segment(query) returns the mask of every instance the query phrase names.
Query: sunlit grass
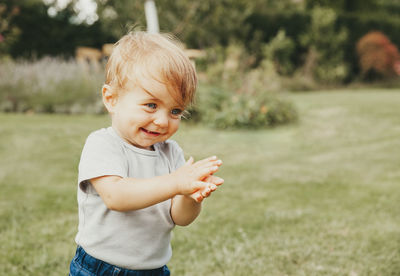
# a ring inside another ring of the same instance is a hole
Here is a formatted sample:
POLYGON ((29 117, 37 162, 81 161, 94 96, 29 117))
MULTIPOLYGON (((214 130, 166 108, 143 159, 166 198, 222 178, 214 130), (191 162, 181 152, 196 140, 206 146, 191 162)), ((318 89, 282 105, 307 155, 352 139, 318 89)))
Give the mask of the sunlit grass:
MULTIPOLYGON (((225 178, 226 183, 205 202, 202 214, 191 226, 175 228, 172 244, 174 254, 169 266, 175 275, 400 275, 400 169, 400 91, 392 90, 363 91, 342 91, 321 93, 297 94, 290 96, 299 109, 300 121, 295 125, 260 131, 217 131, 202 127, 183 125, 175 138, 185 150, 187 156, 193 155, 196 159, 214 154, 223 159, 224 164, 219 175, 225 178)), ((108 125, 109 119, 105 116, 0 115, 0 241, 2 248, 0 255, 0 275, 65 275, 75 250, 74 237, 77 225, 76 188, 77 166, 81 149, 88 132, 108 125)))

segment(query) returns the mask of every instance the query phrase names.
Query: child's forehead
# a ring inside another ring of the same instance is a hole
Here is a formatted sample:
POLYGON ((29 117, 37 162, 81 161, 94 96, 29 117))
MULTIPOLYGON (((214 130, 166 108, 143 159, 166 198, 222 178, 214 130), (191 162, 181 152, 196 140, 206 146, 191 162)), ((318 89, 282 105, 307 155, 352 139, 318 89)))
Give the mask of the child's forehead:
POLYGON ((148 92, 155 91, 167 91, 168 89, 168 84, 167 82, 163 82, 157 79, 152 78, 148 77, 143 77, 141 78, 135 82, 132 82, 132 85, 139 86, 146 91, 150 91, 148 92))
POLYGON ((172 86, 154 79, 142 78, 138 81, 134 81, 130 80, 126 84, 125 90, 129 92, 130 91, 134 91, 138 88, 145 93, 142 95, 147 98, 157 99, 163 101, 171 102, 175 105, 181 106, 181 97, 179 93, 172 88, 172 86))

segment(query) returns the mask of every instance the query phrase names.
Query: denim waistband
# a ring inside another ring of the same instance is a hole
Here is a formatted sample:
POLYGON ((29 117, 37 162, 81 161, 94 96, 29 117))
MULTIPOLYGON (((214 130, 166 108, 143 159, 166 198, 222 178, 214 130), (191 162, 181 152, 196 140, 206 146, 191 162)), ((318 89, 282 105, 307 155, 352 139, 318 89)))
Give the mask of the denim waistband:
POLYGON ((93 257, 87 253, 85 251, 81 246, 78 246, 76 252, 74 260, 85 269, 92 273, 96 275, 112 275, 135 276, 152 276, 169 275, 169 273, 165 274, 167 271, 170 272, 166 266, 159 268, 147 270, 132 270, 118 267, 93 257))

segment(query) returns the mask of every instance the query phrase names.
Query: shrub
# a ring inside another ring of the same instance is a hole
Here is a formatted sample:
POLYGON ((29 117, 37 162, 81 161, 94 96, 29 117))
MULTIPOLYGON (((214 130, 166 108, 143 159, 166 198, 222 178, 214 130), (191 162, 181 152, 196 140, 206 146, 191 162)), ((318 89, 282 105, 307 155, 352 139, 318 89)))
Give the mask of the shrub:
POLYGON ((200 85, 198 93, 198 99, 196 107, 189 111, 194 114, 194 119, 212 127, 223 129, 244 128, 264 128, 297 121, 297 111, 290 102, 280 99, 277 94, 260 90, 255 93, 233 93, 220 87, 200 85))
POLYGON ((377 31, 373 31, 368 33, 360 39, 357 43, 356 47, 359 58, 359 62, 361 70, 361 74, 364 78, 370 73, 377 73, 382 76, 387 77, 392 77, 400 74, 399 66, 400 64, 400 56, 397 47, 381 32, 377 31))
POLYGON ((275 68, 278 73, 283 75, 287 75, 293 72, 294 66, 291 60, 291 56, 293 53, 295 46, 293 40, 287 36, 285 30, 280 29, 275 37, 269 42, 263 46, 263 55, 264 59, 267 59, 273 61, 275 68))
POLYGON ((210 50, 205 74, 199 73, 203 78, 197 94, 197 105, 189 110, 192 120, 218 128, 256 128, 269 127, 292 122, 297 119, 297 114, 293 105, 289 102, 281 99, 279 92, 281 88, 281 80, 274 63, 275 58, 279 57, 285 63, 291 42, 285 38, 284 33, 280 32, 275 40, 265 46, 265 57, 256 68, 253 68, 254 60, 252 56, 247 53, 244 47, 238 44, 232 44, 225 49, 217 47, 210 50), (285 51, 284 55, 281 50, 285 51))
POLYGON ((207 83, 231 91, 237 91, 245 93, 252 93, 253 90, 261 89, 265 91, 277 91, 281 89, 280 78, 273 60, 274 55, 279 47, 271 46, 267 43, 264 47, 268 48, 266 52, 267 57, 260 61, 257 67, 254 68, 255 63, 254 56, 250 55, 242 45, 238 44, 232 44, 225 48, 217 47, 208 50, 208 59, 206 68, 204 73, 200 72, 200 76, 204 76, 203 79, 207 83))
POLYGON ((34 62, 28 62, 20 61, 18 62, 8 61, 2 64, 0 68, 0 105, 0 111, 7 112, 42 112, 51 113, 55 112, 60 113, 96 113, 103 112, 100 95, 103 78, 103 73, 90 73, 83 71, 74 61, 64 61, 52 58, 45 58, 34 62))
POLYGON ((248 54, 243 45, 237 43, 233 43, 226 47, 218 46, 207 49, 207 60, 205 61, 204 72, 205 78, 206 82, 212 84, 219 86, 228 87, 229 89, 233 89, 241 84, 241 78, 249 69, 253 64, 252 57, 248 54))

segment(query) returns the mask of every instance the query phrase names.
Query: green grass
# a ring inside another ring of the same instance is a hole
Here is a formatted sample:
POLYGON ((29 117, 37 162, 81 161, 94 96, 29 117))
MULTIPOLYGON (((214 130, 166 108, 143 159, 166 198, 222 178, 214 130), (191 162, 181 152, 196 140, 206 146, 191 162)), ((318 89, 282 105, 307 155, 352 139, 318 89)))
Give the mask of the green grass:
MULTIPOLYGON (((331 91, 323 93, 295 94, 289 96, 299 108, 300 120, 297 124, 274 129, 254 131, 217 131, 198 126, 184 125, 175 137, 187 154, 199 159, 216 153, 225 162, 219 174, 225 179, 225 184, 206 201, 201 215, 191 226, 175 228, 172 242, 174 254, 169 266, 175 275, 400 275, 400 90, 370 90, 366 91, 331 91)), ((0 275, 65 275, 75 249, 74 238, 77 226, 76 186, 77 168, 81 149, 88 133, 109 123, 109 118, 89 116, 12 115, 2 114, 0 118, 0 245, 0 275)))

